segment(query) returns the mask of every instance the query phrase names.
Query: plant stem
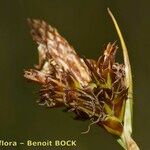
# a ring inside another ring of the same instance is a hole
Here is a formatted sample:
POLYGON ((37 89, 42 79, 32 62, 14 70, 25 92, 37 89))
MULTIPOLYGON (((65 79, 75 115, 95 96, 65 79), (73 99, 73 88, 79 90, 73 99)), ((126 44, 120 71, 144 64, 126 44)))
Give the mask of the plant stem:
POLYGON ((113 22, 118 34, 121 44, 123 52, 123 55, 125 67, 125 78, 126 86, 128 89, 128 97, 126 101, 125 109, 124 120, 124 127, 123 132, 121 138, 123 143, 124 143, 126 150, 139 150, 138 146, 137 145, 131 137, 132 131, 132 115, 133 109, 132 111, 133 99, 133 89, 132 76, 131 67, 129 59, 128 52, 125 42, 120 29, 116 20, 109 8, 108 7, 108 12, 113 22))

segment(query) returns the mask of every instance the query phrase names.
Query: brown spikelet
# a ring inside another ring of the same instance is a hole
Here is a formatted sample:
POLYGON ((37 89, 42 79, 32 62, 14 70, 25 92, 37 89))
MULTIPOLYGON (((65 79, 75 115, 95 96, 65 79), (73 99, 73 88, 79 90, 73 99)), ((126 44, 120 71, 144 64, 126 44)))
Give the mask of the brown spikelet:
MULTIPOLYGON (((120 64, 116 62, 115 58, 118 47, 117 47, 115 42, 113 43, 109 43, 104 50, 104 53, 98 59, 94 60, 85 58, 81 58, 75 51, 73 47, 59 34, 57 30, 46 23, 45 21, 36 19, 28 19, 28 23, 31 28, 31 33, 33 40, 37 43, 38 47, 39 59, 39 64, 33 69, 26 70, 24 73, 24 77, 41 85, 41 89, 39 92, 40 100, 37 102, 41 105, 44 105, 50 108, 53 108, 65 106, 68 111, 73 111, 76 115, 75 119, 82 119, 80 120, 91 119, 91 124, 89 125, 88 132, 91 125, 96 124, 101 126, 110 133, 117 136, 121 137, 123 132, 125 107, 126 102, 128 94, 128 88, 125 82, 125 68, 124 64, 120 64)), ((133 147, 132 141, 130 140, 128 147, 133 147)), ((133 148, 130 150, 134 150, 133 148)))
POLYGON ((35 20, 28 19, 28 22, 31 28, 31 32, 34 42, 35 40, 38 45, 39 55, 39 64, 38 68, 42 67, 42 65, 45 61, 45 59, 52 59, 57 65, 60 69, 62 69, 67 72, 68 71, 83 85, 90 81, 91 79, 89 75, 88 69, 86 67, 84 62, 76 53, 72 46, 70 46, 68 42, 60 35, 59 34, 55 28, 53 28, 44 21, 40 20, 35 20))
POLYGON ((49 107, 56 107, 65 105, 68 108, 74 111, 79 118, 86 116, 90 119, 92 119, 102 126, 108 131, 113 134, 121 135, 123 128, 123 123, 124 105, 126 98, 127 93, 127 89, 124 83, 124 68, 123 64, 119 64, 115 62, 115 57, 117 46, 113 43, 109 43, 104 51, 104 55, 100 56, 98 60, 91 60, 84 58, 80 58, 72 47, 68 43, 63 37, 61 37, 55 28, 53 28, 44 21, 40 20, 33 20, 29 19, 28 21, 31 28, 31 33, 34 41, 38 44, 39 56, 39 64, 37 69, 31 69, 25 72, 25 77, 33 81, 35 81, 41 84, 42 88, 40 91, 41 100, 38 102, 41 104, 45 104, 49 107))

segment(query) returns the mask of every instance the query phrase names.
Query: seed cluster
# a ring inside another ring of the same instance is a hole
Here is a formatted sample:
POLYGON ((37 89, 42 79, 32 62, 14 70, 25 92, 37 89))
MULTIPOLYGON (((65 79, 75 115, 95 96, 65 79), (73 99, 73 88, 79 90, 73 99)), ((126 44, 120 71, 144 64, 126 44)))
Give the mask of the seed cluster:
POLYGON ((89 119, 93 122, 91 124, 97 123, 99 125, 105 128, 109 132, 116 135, 121 135, 123 130, 123 118, 124 114, 125 102, 127 98, 128 89, 125 85, 125 76, 124 65, 115 62, 115 58, 117 47, 114 43, 109 43, 104 50, 104 54, 96 60, 82 58, 77 54, 72 46, 58 33, 56 29, 47 24, 45 21, 39 20, 34 20, 28 19, 29 24, 31 28, 31 33, 34 41, 38 44, 39 60, 39 65, 35 65, 35 69, 30 69, 25 71, 24 77, 32 81, 39 83, 42 89, 39 91, 40 99, 38 102, 41 105, 45 105, 50 108, 61 107, 65 106, 68 111, 73 111, 76 115, 78 119, 89 119))

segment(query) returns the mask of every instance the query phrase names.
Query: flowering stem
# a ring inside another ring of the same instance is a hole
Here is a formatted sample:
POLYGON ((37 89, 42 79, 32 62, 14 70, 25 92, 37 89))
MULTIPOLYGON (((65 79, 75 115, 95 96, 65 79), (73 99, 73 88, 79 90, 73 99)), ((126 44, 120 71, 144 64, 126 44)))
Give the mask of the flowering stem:
POLYGON ((108 12, 114 24, 118 34, 121 44, 123 52, 123 55, 125 67, 125 77, 126 87, 128 87, 128 97, 126 101, 125 109, 124 120, 124 129, 122 134, 121 139, 126 150, 139 150, 138 146, 137 145, 133 140, 131 137, 132 131, 132 115, 133 109, 132 111, 133 99, 133 89, 132 76, 131 67, 128 54, 128 51, 125 43, 121 32, 116 20, 109 8, 108 7, 108 12))

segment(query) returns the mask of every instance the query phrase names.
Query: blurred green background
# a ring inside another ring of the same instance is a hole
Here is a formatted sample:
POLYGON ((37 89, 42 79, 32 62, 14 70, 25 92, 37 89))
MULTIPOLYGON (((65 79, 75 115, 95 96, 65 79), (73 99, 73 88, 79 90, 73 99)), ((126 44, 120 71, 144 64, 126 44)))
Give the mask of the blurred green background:
MULTIPOLYGON (((66 113, 62 112, 62 109, 50 109, 39 107, 36 102, 38 98, 35 92, 38 88, 32 84, 27 83, 23 76, 23 69, 31 68, 38 62, 38 58, 36 46, 30 35, 26 20, 28 17, 44 19, 50 24, 56 27, 59 31, 74 47, 80 54, 90 58, 96 58, 102 53, 102 49, 107 42, 117 40, 120 47, 120 43, 111 20, 105 8, 110 7, 116 17, 121 28, 128 48, 133 71, 134 81, 134 113, 133 136, 136 141, 142 150, 149 150, 150 148, 149 138, 150 130, 150 101, 149 89, 150 77, 150 65, 149 61, 150 53, 150 36, 150 19, 149 17, 150 13, 149 9, 150 1, 148 0, 143 1, 129 0, 120 1, 122 0, 0 0, 0 139, 16 140, 25 142, 27 139, 38 140, 51 139, 49 140, 60 139, 73 139, 77 140, 77 148, 63 148, 61 149, 80 150, 120 150, 122 149, 114 139, 102 129, 94 125, 89 133, 85 135, 81 135, 81 132, 87 129, 89 122, 76 121, 72 119, 73 115, 72 113, 66 113)), ((30 149, 25 146, 19 146, 14 149, 25 150, 30 149)), ((36 150, 41 148, 31 148, 36 150)), ((118 55, 119 60, 121 55, 118 55)), ((13 148, 7 148, 12 150, 13 148)), ((54 148, 59 150, 60 148, 54 148)))

